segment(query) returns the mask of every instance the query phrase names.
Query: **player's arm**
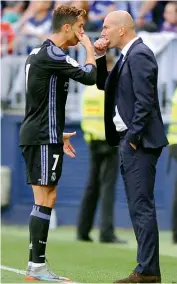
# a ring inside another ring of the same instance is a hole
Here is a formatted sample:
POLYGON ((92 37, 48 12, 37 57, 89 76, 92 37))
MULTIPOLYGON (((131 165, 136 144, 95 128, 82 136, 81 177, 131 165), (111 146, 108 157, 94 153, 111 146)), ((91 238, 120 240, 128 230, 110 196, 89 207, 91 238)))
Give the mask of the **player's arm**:
POLYGON ((88 36, 85 34, 80 35, 78 32, 76 35, 77 36, 79 40, 81 45, 86 49, 86 58, 85 65, 87 64, 91 64, 95 66, 96 68, 96 64, 94 48, 88 36))
POLYGON ((92 52, 93 54, 93 58, 94 58, 94 51, 88 48, 87 51, 86 61, 84 66, 82 66, 75 60, 68 55, 67 55, 59 48, 55 46, 48 46, 47 51, 46 68, 59 72, 59 73, 68 77, 83 84, 88 85, 94 85, 96 82, 96 66, 95 59, 93 59, 92 58, 92 52))

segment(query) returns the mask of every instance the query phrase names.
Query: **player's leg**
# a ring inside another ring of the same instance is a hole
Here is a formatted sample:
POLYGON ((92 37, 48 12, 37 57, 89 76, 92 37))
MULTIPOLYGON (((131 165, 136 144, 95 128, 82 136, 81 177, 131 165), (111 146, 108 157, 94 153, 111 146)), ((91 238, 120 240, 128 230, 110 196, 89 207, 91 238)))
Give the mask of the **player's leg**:
POLYGON ((46 260, 45 254, 48 235, 49 226, 51 214, 51 211, 54 206, 56 198, 56 186, 38 186, 32 185, 33 189, 35 205, 33 207, 30 217, 29 229, 30 231, 32 251, 32 262, 31 262, 27 273, 26 280, 40 280, 61 282, 69 282, 69 279, 64 277, 58 276, 56 275, 48 269, 45 262, 46 260))
POLYGON ((40 280, 61 282, 65 280, 69 281, 68 279, 63 277, 57 276, 48 270, 45 263, 45 253, 47 241, 49 226, 50 221, 51 211, 55 203, 56 197, 56 187, 59 179, 61 175, 63 155, 62 145, 41 145, 37 146, 28 146, 23 149, 23 154, 27 166, 28 178, 28 183, 31 183, 32 185, 34 197, 34 205, 30 217, 29 228, 30 232, 31 246, 30 244, 31 250, 30 257, 31 257, 27 272, 26 280, 40 280))
POLYGON ((32 246, 32 266, 37 267, 39 267, 45 264, 45 253, 47 241, 49 226, 52 208, 53 208, 55 203, 56 197, 56 186, 41 186, 33 185, 34 200, 35 204, 33 207, 30 217, 29 228, 31 238, 31 242, 30 246, 32 246))

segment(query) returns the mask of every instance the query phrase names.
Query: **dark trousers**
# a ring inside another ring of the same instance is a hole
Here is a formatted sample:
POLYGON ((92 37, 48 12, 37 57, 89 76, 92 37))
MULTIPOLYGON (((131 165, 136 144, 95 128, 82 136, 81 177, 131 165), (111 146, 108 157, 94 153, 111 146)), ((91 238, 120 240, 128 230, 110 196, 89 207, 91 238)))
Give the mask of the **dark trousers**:
MULTIPOLYGON (((173 201, 172 218, 172 229, 173 239, 176 244, 177 240, 177 164, 175 170, 176 168, 175 183, 174 194, 173 201)), ((175 144, 170 146, 170 152, 172 156, 176 161, 177 163, 177 144, 175 144)))
POLYGON ((137 259, 138 265, 135 270, 140 273, 155 275, 160 275, 159 258, 159 237, 156 217, 156 213, 154 197, 154 187, 157 161, 162 149, 145 149, 140 146, 135 150, 130 146, 129 142, 123 139, 120 142, 119 154, 120 152, 120 163, 121 173, 123 177, 130 215, 136 238, 138 245, 137 259))
POLYGON ((78 220, 77 235, 83 237, 87 237, 93 226, 94 219, 98 202, 100 200, 100 239, 105 240, 109 240, 113 238, 114 232, 114 226, 113 222, 114 216, 114 208, 116 188, 116 184, 118 172, 118 148, 113 148, 108 145, 105 141, 92 141, 90 144, 90 169, 88 182, 84 192, 84 195, 81 203, 79 216, 78 220))

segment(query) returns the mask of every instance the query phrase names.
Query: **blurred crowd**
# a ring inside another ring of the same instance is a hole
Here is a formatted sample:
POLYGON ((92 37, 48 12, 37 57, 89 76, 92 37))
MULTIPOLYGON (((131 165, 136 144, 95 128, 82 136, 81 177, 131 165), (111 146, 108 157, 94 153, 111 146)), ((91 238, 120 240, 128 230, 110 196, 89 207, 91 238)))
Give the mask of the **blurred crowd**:
POLYGON ((85 30, 87 31, 96 32, 101 30, 104 18, 110 12, 114 10, 126 10, 133 16, 138 30, 145 30, 150 32, 161 31, 172 31, 177 32, 177 2, 161 1, 84 1, 75 0, 71 1, 66 0, 64 1, 1 1, 1 11, 2 19, 1 26, 2 32, 1 39, 2 41, 4 36, 8 38, 8 47, 3 45, 1 53, 2 54, 4 50, 8 48, 8 53, 12 52, 14 39, 24 35, 30 37, 32 36, 44 40, 51 31, 51 20, 53 9, 59 5, 63 4, 85 9, 86 10, 85 23, 85 30))
MULTIPOLYGON (((21 93, 24 89, 24 85, 20 81, 24 72, 23 66, 27 54, 29 54, 31 50, 45 40, 51 32, 52 26, 51 19, 54 8, 62 4, 75 6, 86 10, 85 23, 85 30, 88 32, 100 32, 105 16, 110 12, 114 10, 126 10, 131 14, 135 21, 137 31, 159 32, 162 31, 177 32, 177 2, 161 1, 156 0, 148 1, 92 1, 66 0, 64 1, 1 1, 1 13, 2 17, 1 22, 1 46, 2 68, 4 72, 6 83, 2 90, 1 95, 2 107, 6 108, 10 99, 16 94, 21 93), (14 56, 13 60, 16 66, 11 69, 12 61, 8 55, 14 56), (13 80, 13 75, 15 73, 17 77, 14 83, 13 80)), ((2 82, 4 79, 2 76, 2 82)))

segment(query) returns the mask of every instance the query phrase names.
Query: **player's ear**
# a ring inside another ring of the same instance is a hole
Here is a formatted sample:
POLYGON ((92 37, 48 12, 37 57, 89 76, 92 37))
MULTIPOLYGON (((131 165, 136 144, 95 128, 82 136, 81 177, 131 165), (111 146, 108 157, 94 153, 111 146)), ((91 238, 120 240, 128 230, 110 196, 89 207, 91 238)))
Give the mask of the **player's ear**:
POLYGON ((64 24, 62 28, 63 28, 63 31, 67 33, 68 32, 71 30, 71 25, 67 24, 64 24))

